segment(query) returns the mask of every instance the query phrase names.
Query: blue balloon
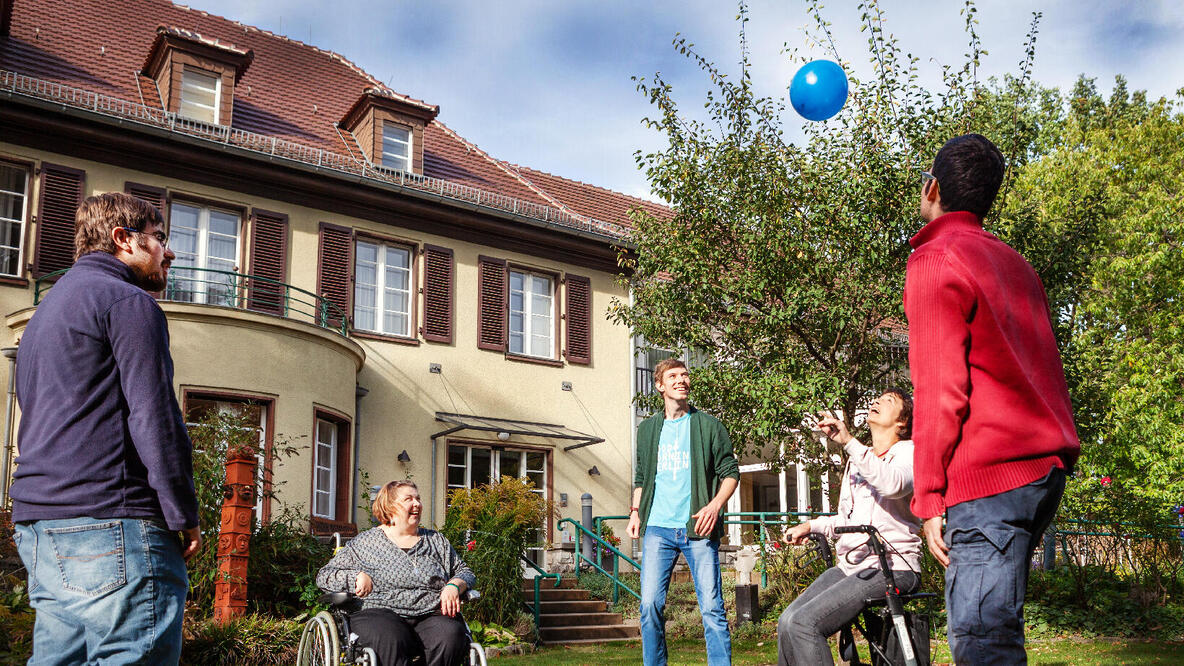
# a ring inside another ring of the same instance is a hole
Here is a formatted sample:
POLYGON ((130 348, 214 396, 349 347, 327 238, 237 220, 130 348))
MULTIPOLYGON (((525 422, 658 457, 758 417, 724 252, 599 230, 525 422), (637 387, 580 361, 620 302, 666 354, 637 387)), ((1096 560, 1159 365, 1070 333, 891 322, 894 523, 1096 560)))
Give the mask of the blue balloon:
POLYGON ((793 107, 801 116, 812 121, 826 120, 839 112, 845 103, 848 95, 848 82, 845 72, 837 63, 827 60, 815 60, 801 67, 792 79, 790 87, 790 100, 793 107))

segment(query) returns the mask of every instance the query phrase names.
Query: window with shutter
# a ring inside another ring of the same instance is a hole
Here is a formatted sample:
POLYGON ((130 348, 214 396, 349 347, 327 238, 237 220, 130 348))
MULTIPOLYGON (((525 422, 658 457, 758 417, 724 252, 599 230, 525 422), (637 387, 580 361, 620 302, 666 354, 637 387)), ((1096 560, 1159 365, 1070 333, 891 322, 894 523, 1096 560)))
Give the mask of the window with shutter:
POLYGON ((318 278, 317 293, 330 301, 323 304, 319 317, 327 324, 335 327, 340 325, 349 310, 352 257, 352 230, 348 228, 321 222, 318 258, 318 278))
POLYGON ((248 271, 251 276, 249 280, 247 305, 249 309, 281 315, 286 314, 285 289, 288 215, 255 209, 252 214, 252 227, 250 261, 248 271))
POLYGON ((0 276, 19 278, 23 276, 24 240, 29 210, 28 197, 30 186, 29 170, 27 166, 0 162, 0 276))
POLYGON ((478 295, 479 303, 478 326, 478 348, 505 352, 507 333, 507 288, 506 261, 482 256, 479 259, 479 274, 478 295))
POLYGON ((33 271, 34 277, 40 277, 52 272, 70 267, 74 259, 74 242, 76 213, 83 196, 85 172, 77 169, 45 163, 41 169, 41 186, 35 255, 33 271))
POLYGON ((568 274, 566 278, 566 358, 569 363, 584 364, 591 364, 592 331, 591 310, 591 290, 589 278, 568 274))
POLYGON ((163 188, 131 182, 125 182, 125 193, 146 201, 153 205, 161 214, 163 218, 167 221, 168 217, 167 196, 167 191, 163 188))
POLYGON ((424 322, 422 333, 425 340, 433 342, 451 343, 453 339, 454 264, 454 255, 451 249, 428 245, 424 245, 424 262, 425 266, 423 291, 424 313, 424 322))

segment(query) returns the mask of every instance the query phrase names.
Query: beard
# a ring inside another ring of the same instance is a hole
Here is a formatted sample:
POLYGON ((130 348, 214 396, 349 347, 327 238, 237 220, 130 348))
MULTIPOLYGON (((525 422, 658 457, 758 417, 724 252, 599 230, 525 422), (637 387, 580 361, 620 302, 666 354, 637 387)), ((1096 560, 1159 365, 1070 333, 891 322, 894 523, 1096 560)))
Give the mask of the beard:
POLYGON ((163 267, 158 270, 151 271, 139 276, 139 286, 146 291, 151 292, 162 292, 167 286, 167 269, 163 267))

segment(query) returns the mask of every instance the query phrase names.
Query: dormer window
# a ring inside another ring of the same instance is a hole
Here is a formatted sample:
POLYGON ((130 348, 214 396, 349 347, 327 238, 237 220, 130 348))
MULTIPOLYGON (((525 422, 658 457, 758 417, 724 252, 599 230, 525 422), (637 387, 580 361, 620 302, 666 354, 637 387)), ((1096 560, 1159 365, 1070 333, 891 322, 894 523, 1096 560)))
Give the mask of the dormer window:
POLYGON ((218 124, 218 118, 221 77, 212 73, 193 68, 186 67, 182 74, 180 102, 178 113, 184 117, 212 124, 218 124))
POLYGON ((155 80, 166 111, 172 112, 183 118, 213 125, 230 125, 233 117, 234 90, 253 59, 253 52, 191 31, 160 26, 141 73, 155 80))
POLYGON ((410 128, 390 122, 383 122, 382 155, 381 164, 385 167, 402 171, 409 171, 411 162, 412 132, 410 128))
POLYGON ((386 89, 369 88, 365 91, 340 121, 339 128, 351 132, 366 159, 372 165, 413 174, 423 174, 423 151, 425 126, 434 119, 438 112, 438 107, 400 95, 386 89))

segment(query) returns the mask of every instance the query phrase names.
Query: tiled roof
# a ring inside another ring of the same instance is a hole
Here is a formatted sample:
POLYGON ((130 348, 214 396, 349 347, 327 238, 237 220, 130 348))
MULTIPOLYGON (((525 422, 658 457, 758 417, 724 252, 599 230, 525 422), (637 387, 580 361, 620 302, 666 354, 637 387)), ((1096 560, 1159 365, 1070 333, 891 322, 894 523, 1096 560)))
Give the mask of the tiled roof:
MULTIPOLYGON (((395 92, 341 55, 247 25, 164 0, 15 0, 9 37, 0 41, 0 68, 160 109, 162 102, 153 81, 139 74, 161 27, 172 34, 238 53, 253 53, 254 59, 236 86, 232 127, 355 158, 361 156, 352 137, 333 126, 367 90, 431 110, 432 104, 395 92)), ((496 160, 437 120, 426 125, 424 136, 424 174, 542 206, 560 208, 579 217, 622 225, 617 233, 628 233, 628 209, 638 205, 657 214, 670 214, 664 207, 611 191, 496 160)))

